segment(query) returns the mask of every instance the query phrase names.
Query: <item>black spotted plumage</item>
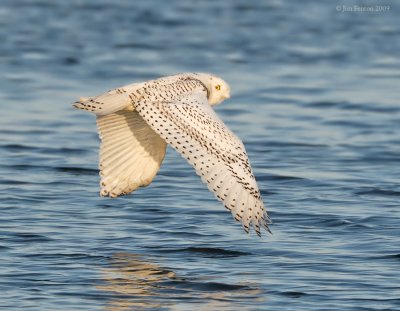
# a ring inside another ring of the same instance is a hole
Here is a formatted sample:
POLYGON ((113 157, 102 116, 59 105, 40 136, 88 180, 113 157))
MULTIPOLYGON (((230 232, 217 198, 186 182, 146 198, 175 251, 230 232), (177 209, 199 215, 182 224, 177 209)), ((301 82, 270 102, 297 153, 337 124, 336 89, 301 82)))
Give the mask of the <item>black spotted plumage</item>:
POLYGON ((229 95, 229 86, 222 80, 214 76, 205 74, 183 74, 126 86, 116 89, 94 98, 84 99, 74 104, 76 108, 92 111, 98 116, 98 125, 102 143, 100 161, 102 195, 116 196, 128 193, 151 182, 159 168, 165 153, 165 141, 180 153, 194 168, 208 187, 232 214, 235 220, 240 221, 247 233, 251 225, 259 236, 261 226, 269 231, 268 225, 269 220, 244 147, 241 141, 224 123, 209 105, 220 102, 229 95), (131 157, 135 160, 130 162, 131 157))

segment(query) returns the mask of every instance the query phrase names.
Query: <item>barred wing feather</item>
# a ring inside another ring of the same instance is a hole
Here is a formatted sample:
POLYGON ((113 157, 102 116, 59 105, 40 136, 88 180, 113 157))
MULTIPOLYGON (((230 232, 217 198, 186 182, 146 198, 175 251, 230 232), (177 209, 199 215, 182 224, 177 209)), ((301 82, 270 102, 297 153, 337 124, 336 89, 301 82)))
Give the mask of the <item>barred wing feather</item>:
POLYGON ((196 170, 208 187, 232 214, 235 219, 241 222, 246 232, 248 232, 251 224, 259 236, 261 226, 268 230, 269 219, 266 212, 244 147, 241 141, 223 122, 209 105, 205 91, 196 90, 189 95, 185 95, 171 101, 155 101, 142 98, 132 103, 136 110, 153 130, 182 155, 196 170))

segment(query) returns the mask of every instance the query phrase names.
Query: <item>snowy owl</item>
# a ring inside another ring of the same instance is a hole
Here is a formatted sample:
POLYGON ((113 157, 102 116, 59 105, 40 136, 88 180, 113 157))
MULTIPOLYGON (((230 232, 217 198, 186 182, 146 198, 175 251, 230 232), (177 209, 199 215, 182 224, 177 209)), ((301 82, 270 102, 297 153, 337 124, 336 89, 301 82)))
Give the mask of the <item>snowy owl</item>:
POLYGON ((192 166, 208 187, 232 214, 236 221, 240 221, 247 234, 251 225, 259 236, 261 226, 269 231, 268 225, 270 221, 266 211, 243 144, 239 138, 224 124, 211 107, 230 97, 230 87, 225 81, 211 74, 199 73, 185 73, 140 83, 130 84, 110 91, 97 97, 83 98, 74 103, 74 107, 92 112, 96 115, 99 135, 101 140, 99 160, 100 176, 100 195, 114 197, 130 193, 139 187, 149 185, 158 171, 165 155, 167 143, 179 152, 192 166))

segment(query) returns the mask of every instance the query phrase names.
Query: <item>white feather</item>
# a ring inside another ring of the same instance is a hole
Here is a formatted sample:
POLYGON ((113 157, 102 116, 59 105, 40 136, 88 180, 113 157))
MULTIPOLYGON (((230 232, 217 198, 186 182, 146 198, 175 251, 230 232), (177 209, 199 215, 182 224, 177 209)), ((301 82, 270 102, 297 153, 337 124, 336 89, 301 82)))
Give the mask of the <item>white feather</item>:
POLYGON ((97 122, 99 133, 101 139, 100 156, 99 162, 101 179, 100 183, 102 196, 109 196, 113 197, 131 192, 140 186, 145 186, 149 184, 158 171, 165 154, 166 144, 144 121, 137 112, 133 111, 122 110, 105 116, 97 116, 97 122))

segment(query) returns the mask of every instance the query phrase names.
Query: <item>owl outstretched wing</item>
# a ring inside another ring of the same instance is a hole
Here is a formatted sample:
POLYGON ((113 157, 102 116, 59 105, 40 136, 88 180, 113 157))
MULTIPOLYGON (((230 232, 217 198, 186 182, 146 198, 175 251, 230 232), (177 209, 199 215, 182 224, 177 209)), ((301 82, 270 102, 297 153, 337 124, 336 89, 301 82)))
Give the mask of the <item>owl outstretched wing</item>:
POLYGON ((133 106, 139 114, 156 133, 183 156, 194 168, 208 187, 232 214, 234 219, 241 222, 246 232, 248 232, 251 224, 259 236, 261 226, 269 231, 268 225, 270 221, 263 204, 257 184, 255 179, 244 147, 240 139, 227 127, 210 106, 207 100, 207 92, 202 88, 195 88, 192 92, 181 95, 171 100, 160 98, 156 100, 152 93, 154 89, 145 87, 138 92, 137 100, 133 101, 133 106))
POLYGON ((121 110, 104 116, 97 116, 97 125, 99 134, 101 141, 99 157, 100 178, 100 195, 114 197, 124 194, 128 194, 141 186, 147 186, 152 181, 159 169, 165 155, 166 148, 166 144, 162 138, 151 128, 136 111, 121 110))

